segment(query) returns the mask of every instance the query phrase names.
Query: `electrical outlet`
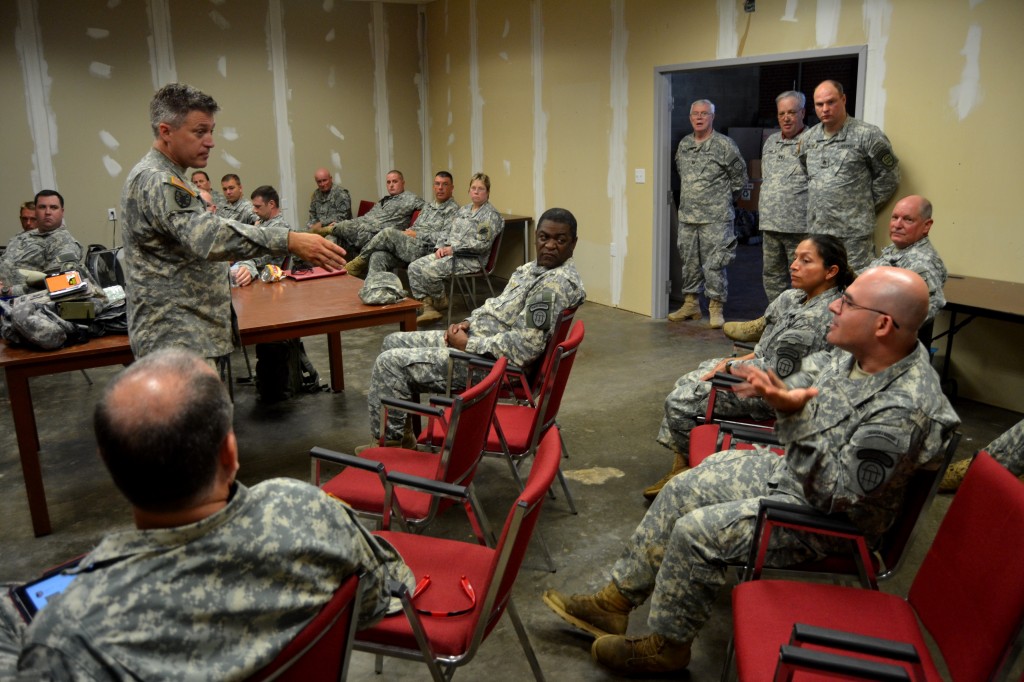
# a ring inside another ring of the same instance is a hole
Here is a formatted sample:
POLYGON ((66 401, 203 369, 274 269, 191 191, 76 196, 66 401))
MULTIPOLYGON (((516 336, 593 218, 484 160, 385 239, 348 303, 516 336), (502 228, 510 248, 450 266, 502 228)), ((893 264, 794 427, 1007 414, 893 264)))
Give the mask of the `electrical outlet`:
POLYGON ((114 208, 109 208, 107 209, 108 221, 116 221, 117 219, 116 213, 116 209, 114 208))
POLYGON ((635 183, 638 184, 644 184, 646 180, 645 168, 637 168, 634 173, 635 183))

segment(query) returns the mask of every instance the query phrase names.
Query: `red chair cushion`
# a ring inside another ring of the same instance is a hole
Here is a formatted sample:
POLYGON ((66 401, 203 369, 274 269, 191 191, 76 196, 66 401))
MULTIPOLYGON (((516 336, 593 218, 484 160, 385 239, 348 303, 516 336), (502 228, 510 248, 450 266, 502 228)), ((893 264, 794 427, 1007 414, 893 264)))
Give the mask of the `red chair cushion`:
MULTIPOLYGON (((321 488, 326 492, 344 501, 357 511, 380 513, 384 500, 384 489, 376 473, 349 467, 325 483, 321 488)), ((360 453, 362 457, 384 463, 386 470, 399 470, 406 473, 432 479, 438 477, 439 455, 432 453, 389 447, 368 449, 360 453)), ((406 488, 395 488, 395 495, 406 519, 419 519, 427 516, 433 499, 431 495, 410 490, 406 488)))
MULTIPOLYGON (((426 635, 436 654, 440 656, 460 656, 467 651, 480 616, 493 570, 494 550, 484 546, 426 536, 382 531, 375 533, 392 544, 412 570, 417 582, 425 575, 431 575, 431 586, 415 600, 414 607, 444 612, 463 609, 469 601, 460 584, 460 577, 465 575, 476 592, 476 606, 472 612, 454 617, 435 617, 421 615, 426 635)), ((418 651, 418 646, 407 619, 403 612, 386 618, 372 627, 358 632, 356 636, 359 641, 390 645, 418 651)))
MULTIPOLYGON (((941 679, 911 607, 900 597, 871 590, 823 584, 781 580, 758 580, 741 583, 732 593, 737 671, 740 680, 772 680, 777 665, 780 644, 788 643, 793 624, 797 622, 911 643, 917 648, 929 679, 941 679)), ((830 680, 828 676, 797 672, 793 681, 830 680)), ((861 658, 880 660, 869 656, 856 655, 861 658)))

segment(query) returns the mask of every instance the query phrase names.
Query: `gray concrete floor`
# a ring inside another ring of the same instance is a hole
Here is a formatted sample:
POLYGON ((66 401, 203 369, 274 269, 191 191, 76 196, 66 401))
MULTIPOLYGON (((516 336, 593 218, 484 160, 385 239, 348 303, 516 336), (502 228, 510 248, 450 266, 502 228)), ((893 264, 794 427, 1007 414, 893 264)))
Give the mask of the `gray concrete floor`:
MULTIPOLYGON (((549 587, 572 592, 591 591, 606 583, 611 562, 647 508, 639 490, 658 478, 670 464, 670 454, 654 442, 664 398, 678 377, 708 357, 729 355, 732 348, 723 335, 700 322, 669 323, 594 304, 586 304, 576 318, 586 324, 586 333, 559 419, 571 457, 562 467, 570 477, 580 514, 569 515, 563 496, 548 501, 539 527, 556 557, 558 572, 545 572, 541 556, 533 546, 515 587, 515 599, 548 680, 600 680, 612 678, 589 659, 589 640, 569 628, 540 602, 540 594, 549 587)), ((42 447, 41 457, 54 534, 38 539, 32 533, 5 389, 0 394, 0 581, 25 581, 51 565, 89 550, 103 534, 130 525, 129 511, 94 452, 90 418, 95 401, 116 368, 90 370, 91 386, 79 372, 32 380, 42 447)), ((368 440, 365 398, 370 366, 388 329, 372 329, 343 334, 347 386, 343 393, 307 395, 268 407, 257 402, 253 386, 237 385, 235 425, 242 455, 241 481, 250 485, 277 475, 309 480, 308 449, 316 445, 347 451, 368 440)), ((508 621, 504 618, 459 678, 478 679, 491 672, 509 680, 530 680, 530 673, 508 621)), ((730 630, 728 589, 722 593, 709 623, 695 644, 689 679, 718 679, 730 630)), ((1022 415, 965 401, 955 405, 964 422, 959 458, 975 452, 1022 415)), ((478 493, 493 524, 500 524, 516 492, 504 462, 486 460, 477 478, 478 493)), ((425 680, 425 669, 415 663, 387 659, 382 677, 372 677, 372 657, 355 654, 349 679, 425 680)), ((903 594, 951 498, 944 496, 936 500, 907 569, 883 589, 903 594)), ((470 530, 463 516, 453 508, 431 530, 439 535, 470 540, 470 530)), ((326 344, 322 337, 306 339, 306 347, 318 369, 327 374, 326 344)), ((631 618, 630 632, 645 633, 645 607, 631 618)), ((235 376, 245 375, 243 358, 237 353, 233 363, 235 376)))

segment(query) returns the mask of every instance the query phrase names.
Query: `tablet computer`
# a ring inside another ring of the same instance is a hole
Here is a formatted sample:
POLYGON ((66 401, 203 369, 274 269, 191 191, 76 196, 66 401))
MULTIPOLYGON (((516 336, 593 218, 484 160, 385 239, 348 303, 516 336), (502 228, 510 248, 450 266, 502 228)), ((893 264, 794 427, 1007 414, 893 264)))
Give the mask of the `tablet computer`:
POLYGON ((76 578, 78 574, 68 574, 64 571, 77 565, 82 557, 78 557, 73 560, 54 568, 39 578, 26 584, 15 587, 10 590, 11 596, 16 606, 27 622, 31 622, 34 617, 47 603, 54 596, 62 592, 76 578))

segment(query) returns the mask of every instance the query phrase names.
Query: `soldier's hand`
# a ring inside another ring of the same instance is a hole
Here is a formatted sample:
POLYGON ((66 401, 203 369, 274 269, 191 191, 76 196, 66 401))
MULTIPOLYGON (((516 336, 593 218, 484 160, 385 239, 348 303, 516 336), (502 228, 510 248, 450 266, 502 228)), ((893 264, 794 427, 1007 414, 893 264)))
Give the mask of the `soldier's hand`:
POLYGON ((322 224, 319 220, 307 226, 307 230, 311 232, 318 232, 322 228, 322 224))
POLYGON ((316 234, 292 231, 288 235, 288 247, 290 252, 304 261, 331 271, 342 268, 346 263, 345 257, 346 253, 344 249, 316 234))
POLYGON ((447 330, 445 337, 446 346, 460 350, 465 350, 468 342, 468 335, 465 329, 460 326, 462 325, 454 324, 447 330))
POLYGON ((234 272, 235 282, 237 286, 242 287, 246 286, 252 283, 252 276, 247 267, 238 267, 234 272))
POLYGON ((734 358, 724 358, 711 370, 701 377, 701 381, 709 381, 713 379, 715 374, 721 372, 725 372, 726 364, 734 358))
POLYGON ((788 389, 774 372, 763 370, 754 366, 746 365, 734 365, 733 373, 743 378, 744 382, 733 387, 734 392, 741 397, 753 397, 758 396, 779 412, 790 413, 799 411, 810 400, 819 393, 817 388, 808 388, 788 389))
POLYGON ((411 237, 416 237, 417 233, 415 230, 411 229, 406 229, 402 231, 404 235, 411 237))

